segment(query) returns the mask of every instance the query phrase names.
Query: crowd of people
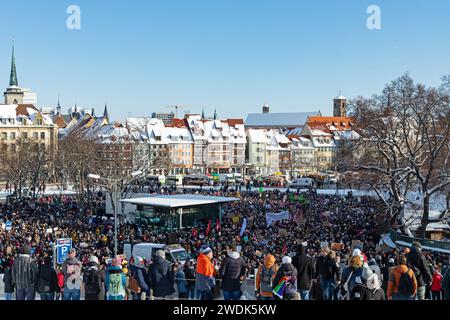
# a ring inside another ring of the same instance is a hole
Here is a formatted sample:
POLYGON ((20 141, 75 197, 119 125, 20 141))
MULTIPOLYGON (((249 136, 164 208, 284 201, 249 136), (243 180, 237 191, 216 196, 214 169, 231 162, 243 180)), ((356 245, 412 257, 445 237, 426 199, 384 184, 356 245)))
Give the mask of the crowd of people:
MULTIPOLYGON (((105 204, 104 197, 99 194, 91 207, 80 208, 75 197, 43 197, 35 201, 25 200, 0 208, 3 227, 0 231, 0 266, 3 277, 5 299, 25 299, 34 300, 37 292, 42 300, 62 299, 67 300, 113 300, 167 298, 192 299, 216 299, 222 291, 225 300, 237 300, 243 297, 242 284, 251 276, 255 282, 256 299, 299 299, 303 300, 374 299, 450 299, 450 276, 447 255, 422 251, 420 244, 416 242, 411 249, 391 249, 378 246, 383 223, 379 202, 369 197, 321 195, 311 190, 302 194, 297 190, 262 190, 256 191, 224 188, 219 191, 202 187, 202 191, 186 188, 185 193, 201 193, 206 195, 238 197, 239 201, 224 205, 221 222, 212 227, 207 219, 194 227, 176 231, 176 242, 182 245, 191 257, 186 263, 169 263, 164 250, 159 250, 153 260, 138 256, 126 259, 114 256, 114 220, 109 217, 95 215, 95 207, 102 208, 105 204), (73 247, 64 263, 55 267, 53 247, 57 238, 71 238, 73 247), (265 214, 288 211, 290 218, 268 225, 265 214), (6 222, 10 222, 10 229, 5 227, 6 222)), ((169 233, 120 220, 118 231, 119 254, 123 252, 124 243, 169 243, 169 233)), ((173 189, 161 188, 158 192, 173 193, 173 189)))

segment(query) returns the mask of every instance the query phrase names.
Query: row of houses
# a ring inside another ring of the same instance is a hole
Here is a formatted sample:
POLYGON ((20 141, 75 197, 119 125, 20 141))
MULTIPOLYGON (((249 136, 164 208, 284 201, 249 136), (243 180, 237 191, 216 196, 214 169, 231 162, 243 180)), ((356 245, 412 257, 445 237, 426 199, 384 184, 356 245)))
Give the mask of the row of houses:
MULTIPOLYGON (((358 135, 354 129, 355 125, 350 117, 329 117, 304 115, 305 123, 292 128, 261 128, 255 129, 246 127, 243 119, 206 119, 200 114, 188 114, 183 118, 174 118, 169 124, 158 118, 128 118, 122 123, 109 123, 106 107, 103 117, 96 117, 89 113, 84 114, 80 119, 71 121, 65 127, 60 129, 60 139, 77 132, 97 141, 106 148, 122 152, 128 150, 135 170, 148 169, 153 174, 225 173, 239 173, 252 176, 282 174, 289 176, 296 176, 306 171, 318 171, 334 169, 336 157, 344 142, 357 139, 358 135), (108 146, 108 145, 128 145, 126 149, 108 146)), ((104 153, 112 162, 118 156, 105 151, 104 153)))
MULTIPOLYGON (((174 118, 171 124, 166 124, 159 118, 129 118, 124 122, 110 122, 106 111, 101 118, 86 112, 81 118, 74 117, 67 123, 62 124, 58 115, 51 116, 40 111, 33 105, 0 105, 0 138, 2 142, 12 143, 21 137, 38 140, 56 150, 58 140, 75 133, 81 133, 90 139, 94 139, 104 145, 128 145, 129 152, 133 154, 133 163, 146 168, 152 168, 153 174, 174 173, 242 173, 252 175, 271 175, 279 172, 290 175, 297 175, 302 172, 334 169, 339 149, 345 143, 359 138, 351 118, 341 117, 307 116, 303 127, 287 129, 247 129, 242 119, 233 119, 217 120, 203 119, 201 115, 190 114, 181 119, 174 118)), ((115 160, 114 153, 109 153, 108 158, 115 160)))

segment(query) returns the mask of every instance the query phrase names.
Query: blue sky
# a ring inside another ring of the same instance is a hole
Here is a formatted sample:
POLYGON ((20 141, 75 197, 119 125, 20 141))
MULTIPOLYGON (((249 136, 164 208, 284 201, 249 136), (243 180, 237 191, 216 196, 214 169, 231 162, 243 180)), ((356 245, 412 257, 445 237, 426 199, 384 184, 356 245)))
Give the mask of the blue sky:
POLYGON ((0 15, 0 89, 8 85, 10 68, 11 38, 16 40, 16 56, 19 84, 38 92, 39 106, 55 106, 59 93, 64 109, 77 104, 83 107, 95 107, 98 114, 107 100, 112 119, 122 119, 127 116, 142 116, 166 110, 165 106, 182 105, 181 111, 201 112, 202 106, 210 116, 217 107, 219 117, 245 117, 250 112, 259 112, 266 101, 274 112, 310 111, 319 109, 327 115, 332 113, 332 100, 340 91, 349 98, 378 92, 388 82, 407 71, 418 81, 437 86, 442 75, 450 73, 450 1, 446 0, 314 0, 138 0, 118 1, 96 0, 14 0, 3 6, 0 15), (366 28, 367 7, 372 4, 381 6, 382 30, 371 31, 366 28), (73 3, 81 7, 81 30, 66 29, 67 7, 73 3))

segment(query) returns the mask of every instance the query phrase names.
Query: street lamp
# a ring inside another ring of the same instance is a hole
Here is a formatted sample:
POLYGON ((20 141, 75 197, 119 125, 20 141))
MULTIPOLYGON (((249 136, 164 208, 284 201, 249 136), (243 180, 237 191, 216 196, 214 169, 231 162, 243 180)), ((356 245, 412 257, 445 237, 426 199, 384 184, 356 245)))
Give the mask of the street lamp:
MULTIPOLYGON (((125 177, 117 179, 100 177, 102 176, 95 174, 89 174, 86 176, 90 179, 97 180, 103 180, 112 183, 112 197, 114 194, 114 256, 117 257, 118 253, 117 235, 118 231, 117 232, 118 227, 117 210, 117 191, 119 183, 127 177, 125 177)), ((132 173, 131 174, 132 177, 135 178, 141 175, 142 175, 143 172, 139 170, 132 173)))

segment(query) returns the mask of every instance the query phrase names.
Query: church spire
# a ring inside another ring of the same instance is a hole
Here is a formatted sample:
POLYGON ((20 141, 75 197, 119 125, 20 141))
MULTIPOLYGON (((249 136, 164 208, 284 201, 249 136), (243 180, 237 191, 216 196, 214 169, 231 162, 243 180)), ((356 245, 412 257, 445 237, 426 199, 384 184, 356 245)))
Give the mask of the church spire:
POLYGON ((58 101, 57 105, 56 112, 58 116, 61 115, 61 108, 60 101, 60 97, 58 94, 58 101))
POLYGON ((14 40, 13 42, 12 51, 11 68, 10 79, 9 86, 18 86, 17 76, 15 60, 14 45, 14 40))
POLYGON ((205 118, 204 108, 203 110, 202 108, 202 116, 201 117, 203 121, 205 118))
POLYGON ((107 104, 105 102, 105 106, 103 115, 103 119, 107 119, 106 120, 109 124, 109 116, 107 108, 107 104))
POLYGON ((217 120, 217 111, 215 108, 214 113, 214 120, 217 120))

